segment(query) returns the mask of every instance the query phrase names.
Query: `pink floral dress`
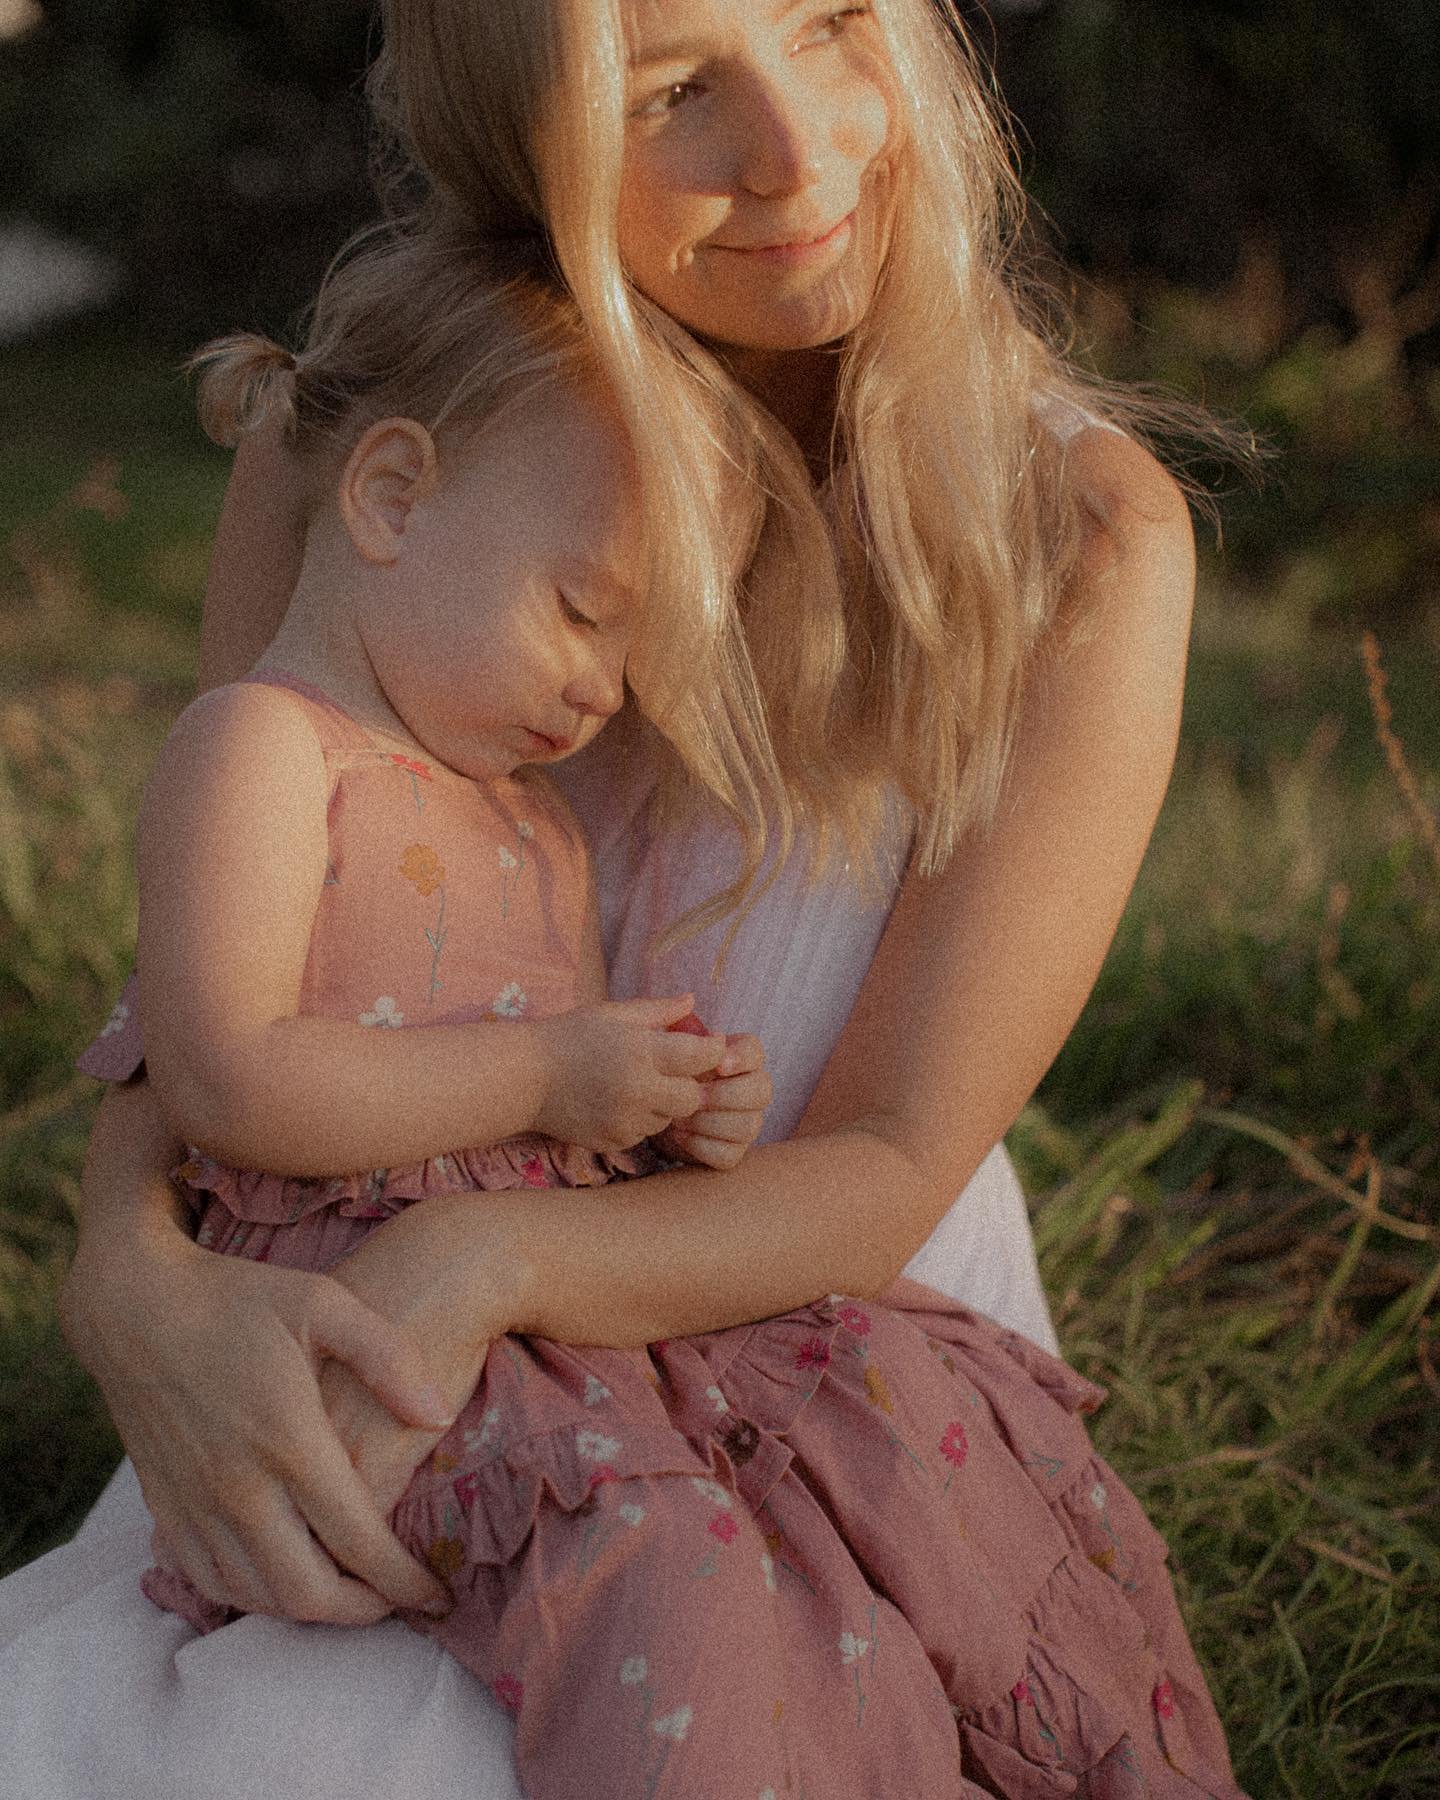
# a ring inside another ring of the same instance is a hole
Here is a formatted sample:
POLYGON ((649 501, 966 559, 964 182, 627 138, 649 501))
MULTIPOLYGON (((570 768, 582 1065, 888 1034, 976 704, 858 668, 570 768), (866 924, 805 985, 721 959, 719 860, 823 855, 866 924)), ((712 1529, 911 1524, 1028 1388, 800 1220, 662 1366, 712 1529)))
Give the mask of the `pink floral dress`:
MULTIPOLYGON (((835 1296, 751 1326, 619 1352, 510 1336, 493 1345, 476 1392, 394 1510, 396 1533, 449 1583, 456 1605, 445 1621, 414 1617, 514 1713, 520 1784, 533 1799, 651 1796, 688 1800, 930 1800, 1238 1796, 1219 1724, 1175 1606, 1164 1545, 1127 1489, 1093 1450, 1081 1421, 1103 1394, 1029 1340, 905 1280, 871 1303, 835 1296)), ((330 862, 306 968, 303 1007, 389 1030, 432 1021, 544 1015, 574 1005, 589 873, 579 833, 553 789, 527 776, 481 788, 443 769, 386 752, 316 691, 285 680, 315 727, 330 773, 330 862)), ((643 1170, 535 1136, 341 1180, 305 1181, 225 1168, 199 1156, 184 1166, 201 1240, 220 1252, 322 1270, 388 1217, 436 1192, 592 1185, 643 1170)), ((232 1620, 175 1576, 152 1569, 145 1592, 207 1632, 232 1620)))

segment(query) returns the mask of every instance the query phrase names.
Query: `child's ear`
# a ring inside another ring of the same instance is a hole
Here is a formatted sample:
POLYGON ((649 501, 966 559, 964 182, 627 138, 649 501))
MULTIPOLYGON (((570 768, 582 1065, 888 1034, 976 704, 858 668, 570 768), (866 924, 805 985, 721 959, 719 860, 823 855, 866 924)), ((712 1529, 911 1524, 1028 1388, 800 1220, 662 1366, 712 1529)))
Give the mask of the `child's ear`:
POLYGON ((349 454, 339 482, 338 503, 347 531, 358 553, 368 561, 387 565, 398 558, 413 506, 431 490, 437 472, 436 448, 429 430, 413 419, 392 416, 369 426, 349 454))

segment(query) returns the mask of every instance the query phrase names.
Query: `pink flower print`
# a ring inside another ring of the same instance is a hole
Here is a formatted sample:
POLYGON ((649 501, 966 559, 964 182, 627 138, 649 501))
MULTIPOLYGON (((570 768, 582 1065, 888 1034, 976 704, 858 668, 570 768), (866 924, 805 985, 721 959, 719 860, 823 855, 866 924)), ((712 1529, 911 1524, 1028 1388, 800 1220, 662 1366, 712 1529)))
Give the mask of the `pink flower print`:
POLYGON ((1175 1711, 1175 1703, 1172 1685, 1168 1679, 1164 1679, 1155 1687, 1152 1698, 1156 1713, 1163 1719, 1173 1718, 1175 1711))
POLYGON ((523 1683, 512 1672, 502 1672, 493 1681, 492 1690, 497 1700, 510 1711, 517 1712, 523 1699, 523 1683))
POLYGON ((419 778, 428 781, 433 779, 432 772, 427 764, 419 760, 397 753, 392 753, 390 759, 392 763, 419 778))
POLYGON ((592 1490, 601 1485, 615 1482, 619 1479, 615 1469, 608 1464, 603 1464, 589 1475, 588 1487, 592 1490))
POLYGON ((825 1369, 830 1361, 830 1346, 824 1338, 814 1337, 803 1343, 796 1355, 794 1367, 798 1370, 802 1371, 812 1368, 825 1369))
POLYGON ((539 1155, 532 1155, 521 1164, 521 1173, 528 1186, 542 1188, 547 1186, 545 1167, 539 1155))
POLYGON ((868 1335, 871 1329, 871 1321, 869 1315, 858 1306, 852 1303, 847 1303, 837 1308, 837 1317, 842 1325, 854 1335, 862 1337, 868 1335))
POLYGON ((1019 1704, 1027 1704, 1033 1707, 1036 1703, 1033 1693, 1027 1681, 1023 1678, 1015 1683, 1010 1693, 1013 1699, 1019 1704))
POLYGON ((469 1470, 457 1477, 453 1484, 453 1491, 463 1512, 467 1514, 472 1510, 476 1500, 479 1484, 477 1471, 469 1470))
POLYGON ((739 1528, 733 1516, 727 1512, 717 1512, 710 1521, 707 1530, 724 1544, 731 1544, 738 1534, 739 1528))
POLYGON ((942 1437, 939 1447, 941 1455, 958 1469, 964 1465, 968 1454, 968 1439, 962 1423, 956 1419, 948 1425, 942 1437))

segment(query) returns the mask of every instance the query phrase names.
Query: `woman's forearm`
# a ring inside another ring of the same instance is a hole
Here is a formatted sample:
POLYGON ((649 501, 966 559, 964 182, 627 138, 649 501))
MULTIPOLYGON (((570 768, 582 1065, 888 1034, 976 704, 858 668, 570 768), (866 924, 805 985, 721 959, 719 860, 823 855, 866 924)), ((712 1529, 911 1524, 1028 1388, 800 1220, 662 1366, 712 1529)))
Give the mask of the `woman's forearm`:
POLYGON ((76 1254, 60 1295, 60 1320, 72 1350, 92 1369, 99 1321, 95 1303, 102 1292, 111 1294, 140 1261, 147 1264, 191 1245, 185 1205, 167 1175, 182 1150, 162 1120, 148 1083, 142 1078, 107 1089, 94 1123, 82 1183, 82 1203, 76 1254))
POLYGON ((510 1329, 565 1342, 624 1347, 726 1327, 790 1310, 829 1292, 871 1295, 891 1281, 933 1228, 952 1195, 940 1191, 901 1149, 865 1129, 846 1129, 756 1149, 732 1172, 686 1170, 593 1190, 543 1190, 431 1200, 375 1234, 360 1255, 399 1264, 412 1255, 412 1273, 424 1290, 405 1311, 482 1339, 510 1329))

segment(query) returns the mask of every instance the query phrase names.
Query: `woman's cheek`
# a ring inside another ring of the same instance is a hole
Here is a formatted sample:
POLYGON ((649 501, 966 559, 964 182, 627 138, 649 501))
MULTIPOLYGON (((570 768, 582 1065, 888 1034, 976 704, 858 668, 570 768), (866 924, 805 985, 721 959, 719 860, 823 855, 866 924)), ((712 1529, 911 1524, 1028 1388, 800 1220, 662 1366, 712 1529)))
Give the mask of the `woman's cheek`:
POLYGON ((883 90, 868 81, 845 105, 838 108, 831 138, 833 149, 848 160, 868 165, 884 152, 890 136, 890 107, 883 90))

